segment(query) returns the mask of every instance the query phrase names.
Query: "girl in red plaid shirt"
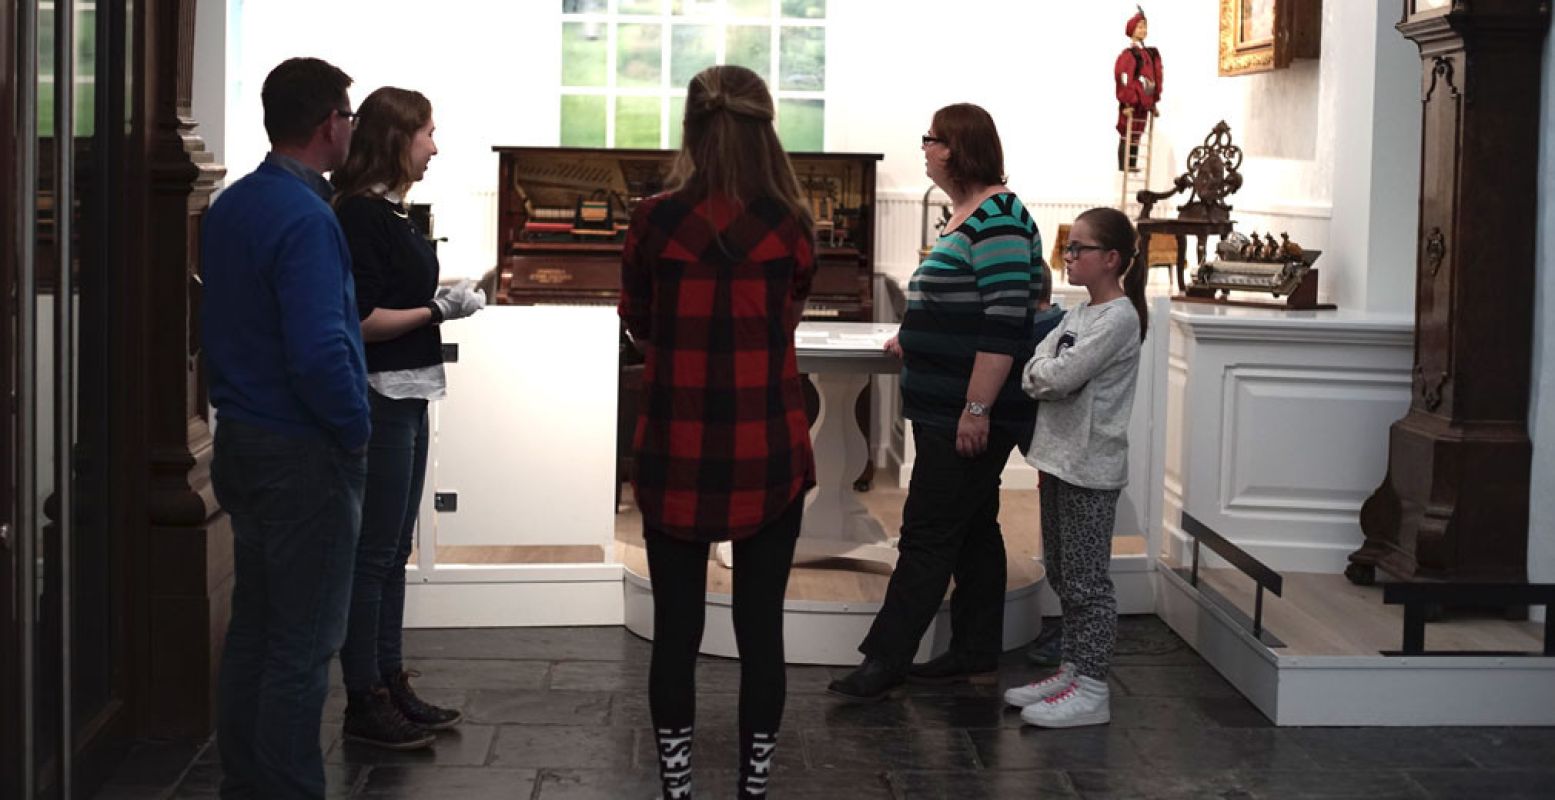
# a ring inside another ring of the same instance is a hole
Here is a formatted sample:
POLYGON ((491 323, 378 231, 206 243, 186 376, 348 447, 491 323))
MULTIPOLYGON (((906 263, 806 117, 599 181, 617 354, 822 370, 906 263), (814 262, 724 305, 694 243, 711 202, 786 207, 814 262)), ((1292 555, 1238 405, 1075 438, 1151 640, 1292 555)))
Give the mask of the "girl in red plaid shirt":
POLYGON ((808 294, 814 267, 813 225, 797 179, 773 128, 774 103, 761 77, 742 67, 717 65, 695 76, 687 89, 682 146, 670 174, 670 191, 639 202, 633 214, 623 254, 620 316, 645 356, 642 398, 634 442, 633 488, 642 515, 655 609, 649 692, 665 799, 691 797, 690 755, 695 703, 694 671, 703 629, 706 571, 710 542, 732 540, 734 560, 733 618, 741 658, 739 797, 764 797, 785 695, 782 605, 806 492, 814 483, 814 464, 794 346, 794 332, 808 294))

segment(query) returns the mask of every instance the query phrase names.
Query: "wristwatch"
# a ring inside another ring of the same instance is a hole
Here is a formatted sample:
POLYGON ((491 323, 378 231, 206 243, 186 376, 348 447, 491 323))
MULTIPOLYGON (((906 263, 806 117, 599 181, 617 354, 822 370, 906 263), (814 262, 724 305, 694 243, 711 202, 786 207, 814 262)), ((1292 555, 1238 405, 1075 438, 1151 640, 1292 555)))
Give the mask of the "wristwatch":
POLYGON ((988 407, 983 403, 976 401, 968 401, 965 408, 967 413, 975 417, 986 417, 988 414, 988 407))

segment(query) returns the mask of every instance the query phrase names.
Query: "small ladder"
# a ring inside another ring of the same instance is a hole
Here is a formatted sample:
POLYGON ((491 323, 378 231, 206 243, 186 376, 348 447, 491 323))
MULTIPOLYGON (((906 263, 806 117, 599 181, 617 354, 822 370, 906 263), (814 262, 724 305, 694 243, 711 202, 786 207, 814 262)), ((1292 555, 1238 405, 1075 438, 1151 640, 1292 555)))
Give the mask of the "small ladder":
POLYGON ((1120 198, 1118 209, 1132 218, 1136 218, 1140 205, 1136 197, 1137 191, 1148 188, 1153 149, 1154 115, 1149 116, 1134 159, 1137 169, 1128 170, 1128 132, 1132 129, 1133 114, 1132 109, 1126 109, 1124 131, 1120 136, 1120 143, 1124 157, 1123 168, 1119 170, 1120 198))

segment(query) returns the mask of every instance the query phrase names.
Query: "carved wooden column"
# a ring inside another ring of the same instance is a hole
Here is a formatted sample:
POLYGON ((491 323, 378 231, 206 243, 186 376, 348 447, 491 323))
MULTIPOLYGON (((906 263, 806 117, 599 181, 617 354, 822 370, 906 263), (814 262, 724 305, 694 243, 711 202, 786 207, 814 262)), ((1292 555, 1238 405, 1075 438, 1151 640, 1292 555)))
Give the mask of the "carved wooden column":
POLYGON ((191 109, 196 0, 144 0, 137 4, 136 147, 145 170, 139 196, 126 201, 140 204, 140 235, 130 234, 143 258, 141 272, 131 284, 139 296, 130 301, 142 324, 144 421, 148 479, 145 503, 147 527, 134 570, 142 577, 139 599, 143 607, 137 683, 142 735, 204 736, 214 722, 215 677, 230 612, 230 585, 233 570, 230 525, 216 505, 209 475, 212 441, 199 356, 199 308, 198 247, 202 219, 217 181, 224 173, 196 133, 191 109))
POLYGON ((1390 428, 1388 475, 1360 511, 1365 544, 1350 556, 1349 578, 1370 583, 1377 568, 1403 580, 1525 581, 1531 447, 1527 426, 1530 383, 1542 44, 1549 24, 1549 0, 1405 0, 1405 16, 1397 29, 1419 46, 1422 58, 1422 172, 1416 284, 1416 343, 1412 399, 1409 413, 1390 428))

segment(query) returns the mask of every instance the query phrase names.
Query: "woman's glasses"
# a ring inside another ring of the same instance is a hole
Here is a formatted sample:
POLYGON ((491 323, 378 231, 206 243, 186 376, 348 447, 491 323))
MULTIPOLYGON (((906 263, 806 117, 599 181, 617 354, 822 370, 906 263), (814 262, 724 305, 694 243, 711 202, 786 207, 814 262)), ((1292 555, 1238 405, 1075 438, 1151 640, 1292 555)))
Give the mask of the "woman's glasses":
POLYGON ((1066 245, 1062 250, 1063 256, 1067 259, 1071 260, 1076 259, 1084 252, 1094 250, 1099 251, 1108 249, 1102 246, 1077 244, 1072 242, 1066 245))
POLYGON ((924 134, 921 138, 922 142, 922 146, 926 147, 931 144, 936 143, 945 143, 944 139, 928 134, 924 134))

